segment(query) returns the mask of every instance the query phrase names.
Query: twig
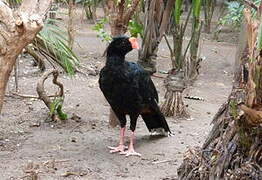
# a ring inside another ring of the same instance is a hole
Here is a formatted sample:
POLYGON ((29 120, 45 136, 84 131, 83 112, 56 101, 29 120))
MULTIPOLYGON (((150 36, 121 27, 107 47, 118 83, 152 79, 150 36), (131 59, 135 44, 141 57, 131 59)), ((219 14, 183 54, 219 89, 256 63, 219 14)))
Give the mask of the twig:
POLYGON ((50 98, 48 97, 44 88, 44 83, 47 78, 51 75, 53 75, 53 84, 57 85, 60 89, 60 91, 59 91, 57 96, 63 97, 64 95, 64 89, 63 84, 57 81, 58 76, 59 74, 57 70, 51 70, 46 72, 45 72, 39 81, 38 80, 37 87, 37 92, 39 96, 39 99, 43 100, 47 107, 50 108, 52 102, 50 98))
POLYGON ((154 75, 150 75, 157 78, 161 78, 165 79, 165 77, 160 76, 153 74, 154 75))
POLYGON ((204 101, 204 98, 193 96, 186 96, 183 98, 194 100, 199 100, 204 101))
POLYGON ((45 161, 47 162, 42 162, 43 165, 45 165, 51 162, 56 163, 61 163, 70 161, 70 159, 58 160, 52 159, 54 160, 45 161))
POLYGON ((171 162, 173 160, 163 160, 161 161, 157 161, 151 163, 153 164, 158 164, 162 163, 171 162))
MULTIPOLYGON (((37 96, 30 95, 20 94, 16 92, 11 92, 11 94, 17 96, 21 97, 22 98, 28 98, 37 99, 41 99, 37 96)), ((60 95, 50 95, 47 97, 57 97, 60 95)), ((7 95, 7 96, 11 96, 11 95, 7 95)))
POLYGON ((72 172, 66 171, 65 173, 60 176, 65 177, 67 177, 71 175, 81 176, 80 175, 80 173, 78 172, 72 172))
POLYGON ((14 67, 15 79, 15 87, 17 93, 18 91, 18 80, 19 68, 19 64, 20 54, 17 59, 14 67))

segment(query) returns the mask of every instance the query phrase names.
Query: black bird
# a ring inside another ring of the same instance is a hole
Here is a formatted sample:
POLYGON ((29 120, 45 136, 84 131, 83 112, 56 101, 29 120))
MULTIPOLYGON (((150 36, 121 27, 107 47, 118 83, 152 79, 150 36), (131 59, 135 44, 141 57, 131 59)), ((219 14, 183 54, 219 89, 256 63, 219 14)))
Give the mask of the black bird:
POLYGON ((133 49, 138 49, 138 44, 135 38, 124 36, 120 36, 113 38, 106 51, 106 63, 100 73, 99 84, 100 88, 119 120, 121 128, 120 133, 120 141, 118 147, 110 147, 110 153, 119 152, 126 155, 126 156, 133 155, 141 156, 141 154, 135 152, 133 144, 134 142, 134 133, 139 115, 141 115, 146 125, 150 132, 156 129, 162 128, 167 134, 171 133, 168 125, 158 106, 158 94, 149 74, 139 65, 136 63, 125 61, 125 55, 133 49), (129 146, 127 151, 125 151, 124 138, 126 123, 126 115, 129 115, 131 120, 130 125, 131 133, 129 146))

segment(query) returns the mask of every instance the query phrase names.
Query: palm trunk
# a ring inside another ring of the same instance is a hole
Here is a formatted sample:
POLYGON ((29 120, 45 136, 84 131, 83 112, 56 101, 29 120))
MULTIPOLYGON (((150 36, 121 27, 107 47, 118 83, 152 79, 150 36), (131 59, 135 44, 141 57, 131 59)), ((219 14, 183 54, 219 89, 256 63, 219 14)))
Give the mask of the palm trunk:
POLYGON ((201 0, 195 0, 192 5, 193 10, 192 17, 192 28, 190 50, 190 57, 186 63, 187 63, 186 72, 186 78, 190 81, 194 81, 198 75, 199 73, 199 64, 201 60, 198 56, 199 48, 199 43, 202 26, 202 22, 200 20, 200 14, 201 0))
MULTIPOLYGON (((172 30, 173 40, 173 49, 169 46, 171 53, 172 68, 169 73, 165 81, 166 92, 165 96, 165 100, 161 108, 162 113, 166 116, 172 116, 175 118, 185 118, 189 117, 189 115, 184 104, 183 98, 182 96, 183 92, 186 87, 184 72, 183 70, 185 65, 184 61, 188 47, 185 51, 186 52, 182 52, 182 47, 184 35, 188 22, 189 18, 191 14, 191 8, 187 16, 186 21, 182 24, 180 21, 182 4, 182 0, 176 0, 173 19, 174 19, 174 26, 172 30)), ((169 41, 166 39, 167 43, 169 41)))
POLYGON ((155 73, 156 71, 156 57, 157 59, 158 46, 161 41, 164 34, 166 32, 171 15, 172 9, 175 1, 173 0, 168 0, 164 5, 164 1, 154 0, 147 0, 145 3, 145 10, 144 29, 144 33, 141 50, 139 52, 139 58, 138 62, 140 65, 144 67, 144 69, 150 73, 155 73))
POLYGON ((204 30, 206 33, 210 33, 211 31, 211 23, 214 11, 216 4, 216 0, 203 0, 204 16, 205 17, 204 20, 205 21, 204 26, 204 30))
POLYGON ((38 1, 34 0, 24 0, 17 12, 19 15, 15 15, 9 7, 4 3, 0 0, 0 11, 1 23, 5 26, 0 26, 0 112, 1 112, 3 104, 4 99, 5 91, 9 77, 18 56, 21 52, 23 48, 31 42, 32 42, 36 35, 41 29, 43 26, 42 18, 43 19, 47 9, 50 8, 51 0, 46 1, 42 3, 38 3, 38 1))
POLYGON ((172 73, 172 70, 171 72, 165 80, 166 93, 165 94, 165 100, 162 106, 161 107, 161 111, 164 115, 168 117, 183 118, 189 117, 189 115, 184 104, 183 98, 182 96, 183 92, 186 87, 186 85, 184 79, 184 72, 182 71, 175 71, 175 74, 172 73))
POLYGON ((257 25, 256 27, 257 22, 252 22, 250 12, 244 11, 246 19, 246 26, 244 27, 240 37, 243 38, 238 49, 235 67, 234 81, 232 91, 226 103, 224 103, 215 116, 212 122, 214 125, 201 149, 199 148, 192 149, 187 152, 187 156, 184 160, 178 171, 179 179, 260 179, 262 176, 262 140, 261 142, 262 136, 262 82, 261 77, 262 61, 261 52, 256 51, 257 25))

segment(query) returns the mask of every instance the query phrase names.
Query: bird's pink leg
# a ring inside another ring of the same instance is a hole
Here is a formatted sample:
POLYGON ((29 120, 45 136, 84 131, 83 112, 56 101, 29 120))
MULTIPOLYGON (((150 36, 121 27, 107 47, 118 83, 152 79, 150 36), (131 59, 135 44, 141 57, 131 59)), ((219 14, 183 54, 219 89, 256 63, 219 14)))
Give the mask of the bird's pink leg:
POLYGON ((124 144, 124 140, 125 128, 126 127, 120 129, 120 141, 118 146, 116 147, 109 147, 111 146, 107 147, 110 149, 110 153, 121 152, 125 152, 123 151, 127 148, 124 144))
POLYGON ((141 154, 136 152, 134 149, 134 142, 135 136, 133 131, 131 131, 130 139, 130 143, 127 151, 122 152, 119 154, 122 154, 128 157, 129 156, 139 156, 140 158, 141 154))

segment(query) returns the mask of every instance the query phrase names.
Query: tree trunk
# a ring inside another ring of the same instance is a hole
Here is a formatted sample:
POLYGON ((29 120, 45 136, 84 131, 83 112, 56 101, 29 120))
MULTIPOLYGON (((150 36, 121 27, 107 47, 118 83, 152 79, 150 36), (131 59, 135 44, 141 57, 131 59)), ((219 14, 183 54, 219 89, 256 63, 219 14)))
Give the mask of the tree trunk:
POLYGON ((216 0, 203 0, 204 16, 205 17, 204 20, 205 21, 204 25, 204 29, 205 33, 210 33, 211 31, 211 23, 214 11, 216 4, 216 0))
POLYGON ((73 21, 74 17, 75 5, 75 0, 69 0, 68 7, 68 19, 69 17, 68 22, 68 45, 71 50, 72 50, 74 42, 74 39, 75 33, 73 21))
POLYGON ((185 71, 187 81, 190 82, 191 82, 195 80, 199 73, 199 69, 200 65, 199 65, 201 60, 198 56, 199 52, 199 43, 202 26, 202 22, 200 19, 201 0, 196 0, 192 2, 193 9, 192 10, 192 30, 190 44, 190 58, 187 59, 185 71))
POLYGON ((31 42, 35 38, 36 34, 40 31, 43 26, 43 19, 45 15, 47 10, 50 6, 52 0, 43 1, 45 2, 40 3, 36 0, 24 0, 19 8, 15 13, 4 3, 0 0, 0 12, 1 22, 2 26, 0 26, 0 83, 0 113, 2 109, 6 86, 11 72, 18 56, 21 52, 23 48, 31 42))
POLYGON ((180 19, 181 15, 182 5, 182 0, 176 0, 174 14, 173 19, 174 23, 171 31, 173 38, 173 50, 168 42, 167 37, 166 40, 171 52, 172 69, 169 72, 169 74, 165 80, 166 93, 165 94, 165 100, 161 108, 162 113, 166 116, 172 116, 175 118, 185 118, 189 117, 189 115, 184 104, 182 95, 184 90, 186 87, 184 71, 183 71, 185 64, 184 62, 188 48, 187 47, 183 53, 182 50, 183 50, 182 46, 184 38, 184 34, 191 14, 192 8, 190 10, 184 23, 181 23, 180 19))
POLYGON ((226 103, 224 103, 215 116, 212 122, 214 125, 205 142, 201 148, 189 149, 183 162, 178 171, 179 179, 260 179, 262 176, 262 105, 262 80, 261 76, 262 62, 261 51, 256 50, 256 42, 258 30, 258 22, 251 19, 251 13, 246 9, 244 10, 245 26, 241 35, 242 41, 239 46, 236 58, 234 80, 232 91, 226 103))
POLYGON ((145 5, 144 31, 144 37, 142 41, 142 46, 139 52, 139 58, 138 63, 142 66, 143 66, 145 70, 152 74, 156 72, 156 60, 157 56, 158 46, 161 41, 163 36, 167 29, 173 7, 175 1, 173 0, 169 0, 166 2, 159 0, 146 0, 145 5))
POLYGON ((107 0, 106 4, 108 9, 109 18, 109 22, 111 30, 111 34, 113 37, 116 36, 125 34, 127 31, 128 23, 131 18, 136 10, 137 7, 139 3, 139 0, 133 0, 131 5, 132 6, 128 7, 125 0, 116 1, 112 0, 107 0))
POLYGON ((97 3, 96 0, 94 1, 94 5, 93 3, 91 7, 92 13, 92 19, 95 24, 97 20, 97 15, 96 11, 97 7, 97 3))

